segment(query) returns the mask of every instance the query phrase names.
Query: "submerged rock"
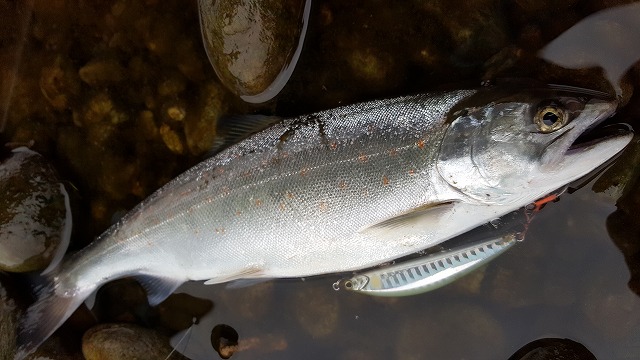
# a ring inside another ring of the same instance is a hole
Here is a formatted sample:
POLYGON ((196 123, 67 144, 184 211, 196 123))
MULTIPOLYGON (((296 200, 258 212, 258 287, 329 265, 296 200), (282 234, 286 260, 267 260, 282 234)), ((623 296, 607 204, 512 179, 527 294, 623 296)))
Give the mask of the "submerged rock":
POLYGON ((67 194, 54 169, 41 155, 24 147, 13 150, 11 156, 0 164, 0 235, 0 270, 15 272, 23 272, 39 270, 59 261, 67 246, 70 238, 71 216, 67 194))
POLYGON ((477 305, 461 303, 452 303, 448 305, 437 305, 428 307, 418 316, 408 319, 400 328, 396 336, 396 357, 403 359, 422 359, 426 358, 441 359, 461 359, 465 358, 496 359, 505 352, 505 335, 504 331, 496 319, 484 308, 477 305))
POLYGON ((303 43, 311 0, 266 1, 244 0, 199 0, 199 9, 201 26, 204 43, 210 62, 224 85, 247 102, 258 103, 268 101, 280 92, 288 80, 295 66, 303 43))
POLYGON ((531 342, 525 345, 510 357, 509 360, 592 360, 596 360, 595 356, 583 345, 570 339, 546 338, 542 338, 531 342))
POLYGON ((129 324, 105 324, 94 327, 85 333, 82 340, 82 353, 87 360, 97 360, 146 359, 144 360, 187 359, 173 350, 169 343, 169 338, 163 336, 152 330, 129 324))
POLYGON ((330 288, 320 287, 306 287, 295 294, 293 301, 293 306, 297 320, 302 328, 313 338, 320 338, 329 336, 337 330, 339 323, 339 316, 340 310, 338 301, 333 292, 330 288))

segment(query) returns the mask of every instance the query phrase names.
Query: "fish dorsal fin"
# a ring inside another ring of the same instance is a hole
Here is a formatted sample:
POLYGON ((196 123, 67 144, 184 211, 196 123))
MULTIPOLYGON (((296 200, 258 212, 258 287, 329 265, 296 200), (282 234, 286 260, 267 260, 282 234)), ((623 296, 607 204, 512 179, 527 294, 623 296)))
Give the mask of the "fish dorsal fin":
POLYGON ((277 123, 282 121, 282 117, 261 115, 235 115, 221 118, 217 127, 218 135, 215 140, 211 150, 211 156, 238 142, 277 123))
POLYGON ((393 217, 360 230, 361 233, 380 235, 387 234, 395 234, 396 236, 404 234, 409 234, 417 232, 423 232, 426 227, 435 226, 443 215, 450 211, 455 205, 455 201, 445 201, 447 202, 430 203, 419 206, 397 216, 393 217))
POLYGON ((184 282, 182 279, 178 279, 165 277, 161 277, 150 275, 141 275, 134 277, 146 291, 149 303, 151 306, 155 306, 162 302, 178 288, 184 282))

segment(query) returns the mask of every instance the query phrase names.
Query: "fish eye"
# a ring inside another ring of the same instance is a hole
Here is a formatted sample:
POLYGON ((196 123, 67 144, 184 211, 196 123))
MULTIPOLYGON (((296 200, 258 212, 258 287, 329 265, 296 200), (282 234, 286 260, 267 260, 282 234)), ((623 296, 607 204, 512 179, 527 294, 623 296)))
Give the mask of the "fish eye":
POLYGON ((568 117, 565 111, 557 106, 553 105, 549 105, 540 108, 537 112, 534 118, 534 122, 542 133, 549 133, 557 130, 563 127, 568 121, 568 117))

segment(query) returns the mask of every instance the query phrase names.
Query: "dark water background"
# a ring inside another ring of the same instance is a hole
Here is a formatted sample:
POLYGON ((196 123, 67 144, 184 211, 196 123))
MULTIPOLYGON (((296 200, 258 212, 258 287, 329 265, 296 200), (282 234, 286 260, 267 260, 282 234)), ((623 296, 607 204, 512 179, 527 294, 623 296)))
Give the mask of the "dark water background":
MULTIPOLYGON (((52 160, 63 176, 77 187, 77 222, 72 250, 80 248, 107 228, 112 219, 202 158, 215 132, 215 122, 221 115, 254 112, 295 115, 358 101, 431 90, 456 83, 479 84, 481 80, 498 77, 517 77, 618 92, 624 105, 616 119, 635 125, 640 111, 640 100, 633 90, 639 85, 640 69, 634 62, 611 64, 626 75, 614 86, 589 54, 606 53, 611 59, 634 50, 636 37, 618 37, 629 25, 605 26, 603 38, 576 49, 567 43, 567 51, 590 68, 568 69, 540 60, 538 51, 576 23, 601 9, 622 5, 628 1, 569 1, 559 4, 549 1, 412 1, 400 4, 377 1, 361 2, 315 1, 304 50, 289 83, 276 100, 263 106, 246 105, 224 89, 209 66, 201 44, 195 2, 117 1, 105 3, 61 0, 31 3, 32 13, 11 1, 1 1, 2 111, 7 113, 2 141, 23 142, 35 140, 34 148, 52 160), (178 121, 165 115, 172 106, 186 110, 186 119, 178 121), (87 64, 108 64, 87 79, 87 64), (600 41, 611 42, 605 51, 600 41), (110 102, 103 114, 98 109, 110 102)), ((585 345, 600 359, 640 359, 640 289, 636 276, 640 271, 637 181, 638 146, 636 138, 614 168, 576 192, 546 206, 531 225, 526 240, 478 272, 435 292, 406 298, 379 299, 333 290, 331 286, 341 275, 273 281, 239 289, 188 283, 176 291, 213 302, 213 310, 188 327, 197 311, 190 301, 175 299, 177 305, 150 309, 127 297, 111 298, 101 292, 96 313, 100 322, 130 322, 152 327, 168 335, 179 331, 171 341, 179 351, 194 359, 218 359, 211 345, 211 331, 217 324, 226 324, 238 331, 241 349, 233 355, 233 359, 506 359, 527 342, 543 337, 571 338, 585 345)), ((93 320, 75 320, 62 331, 68 353, 78 353, 79 338, 93 320)))

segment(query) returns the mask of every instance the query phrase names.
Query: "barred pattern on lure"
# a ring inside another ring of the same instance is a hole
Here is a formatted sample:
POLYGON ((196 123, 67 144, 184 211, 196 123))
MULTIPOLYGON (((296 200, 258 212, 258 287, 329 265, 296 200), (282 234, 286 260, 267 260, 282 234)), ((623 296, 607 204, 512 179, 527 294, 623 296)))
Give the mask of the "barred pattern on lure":
POLYGON ((357 275, 343 282, 342 287, 348 290, 375 296, 404 296, 413 295, 433 290, 448 284, 473 271, 503 253, 517 243, 516 234, 511 234, 478 243, 469 246, 442 252, 378 269, 371 270, 357 275))

